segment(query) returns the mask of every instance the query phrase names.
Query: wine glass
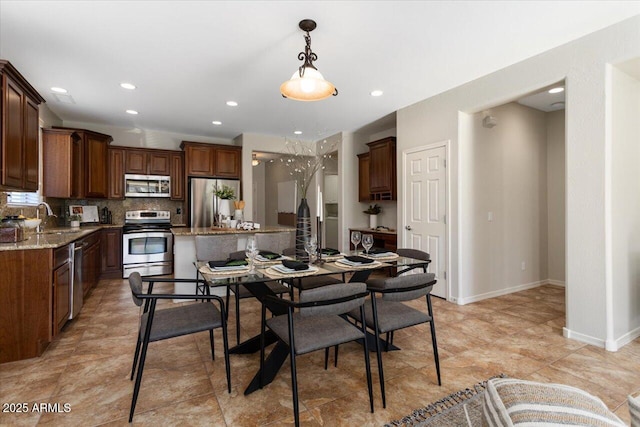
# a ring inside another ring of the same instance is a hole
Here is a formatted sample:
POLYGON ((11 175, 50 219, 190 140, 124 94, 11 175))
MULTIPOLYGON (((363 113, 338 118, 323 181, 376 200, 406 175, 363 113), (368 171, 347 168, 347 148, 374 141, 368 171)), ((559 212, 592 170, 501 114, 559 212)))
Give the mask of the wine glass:
POLYGON ((352 231, 351 236, 351 242, 355 247, 355 252, 357 256, 358 251, 357 249, 358 245, 361 241, 361 232, 359 231, 352 231))
POLYGON ((314 261, 314 258, 316 254, 317 248, 317 241, 316 237, 312 236, 310 236, 305 239, 305 251, 308 253, 309 257, 309 261, 310 263, 314 261))
POLYGON ((362 235, 362 244, 366 251, 366 252, 368 256, 370 248, 373 246, 373 235, 371 234, 366 234, 362 235))
POLYGON ((246 256, 249 258, 250 269, 249 273, 255 273, 255 268, 254 261, 255 263, 255 258, 259 252, 256 241, 254 236, 249 236, 247 240, 245 251, 246 256))

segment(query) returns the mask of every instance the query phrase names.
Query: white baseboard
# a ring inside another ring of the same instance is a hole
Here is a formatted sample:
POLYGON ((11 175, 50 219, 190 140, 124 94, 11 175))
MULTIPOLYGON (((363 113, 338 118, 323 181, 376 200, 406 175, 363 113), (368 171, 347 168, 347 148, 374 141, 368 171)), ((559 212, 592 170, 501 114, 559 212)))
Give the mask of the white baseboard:
POLYGON ((605 341, 599 338, 594 337, 584 334, 579 333, 571 330, 566 327, 563 327, 563 335, 565 338, 574 339, 574 340, 593 345, 601 348, 605 348, 605 341))
POLYGON ((458 298, 456 301, 458 305, 464 305, 475 302, 508 294, 525 290, 534 288, 542 285, 547 283, 547 280, 538 281, 497 290, 477 295, 462 298, 458 298))
POLYGON ((563 281, 556 280, 552 279, 548 279, 546 280, 547 284, 548 284, 556 286, 565 287, 566 285, 567 284, 563 281))
POLYGON ((616 339, 612 340, 607 340, 605 344, 605 349, 609 351, 616 351, 637 338, 640 337, 640 327, 639 327, 632 330, 620 337, 616 339))

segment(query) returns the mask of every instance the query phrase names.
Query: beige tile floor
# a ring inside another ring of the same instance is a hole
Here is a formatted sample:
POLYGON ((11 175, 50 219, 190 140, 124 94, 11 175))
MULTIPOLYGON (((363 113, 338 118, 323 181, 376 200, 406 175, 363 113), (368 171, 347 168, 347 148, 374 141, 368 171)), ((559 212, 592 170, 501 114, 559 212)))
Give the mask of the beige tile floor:
MULTIPOLYGON (((376 411, 369 413, 362 350, 356 343, 341 346, 339 366, 323 370, 323 351, 298 358, 301 417, 305 426, 349 426, 382 425, 442 397, 499 373, 532 380, 564 383, 582 388, 598 396, 625 421, 629 419, 626 395, 640 391, 640 338, 614 353, 563 338, 564 312, 564 289, 548 285, 464 306, 458 306, 436 298, 434 304, 442 374, 442 386, 437 385, 428 326, 420 326, 396 333, 395 342, 402 350, 384 354, 388 408, 382 409, 378 387, 374 387, 376 411)), ((90 294, 79 318, 69 323, 40 358, 0 365, 0 403, 45 403, 70 404, 70 411, 59 413, 0 413, 0 425, 126 425, 133 386, 129 375, 136 338, 138 310, 132 303, 127 282, 122 280, 103 280, 90 294)), ((220 332, 216 333, 216 361, 211 361, 207 332, 150 344, 134 425, 181 425, 248 426, 293 424, 289 366, 287 361, 272 384, 248 396, 242 393, 258 367, 258 355, 232 355, 232 394, 227 394, 220 332)), ((259 305, 256 301, 242 300, 242 337, 247 338, 259 331, 259 305)), ((235 333, 232 320, 229 335, 233 344, 235 333)))

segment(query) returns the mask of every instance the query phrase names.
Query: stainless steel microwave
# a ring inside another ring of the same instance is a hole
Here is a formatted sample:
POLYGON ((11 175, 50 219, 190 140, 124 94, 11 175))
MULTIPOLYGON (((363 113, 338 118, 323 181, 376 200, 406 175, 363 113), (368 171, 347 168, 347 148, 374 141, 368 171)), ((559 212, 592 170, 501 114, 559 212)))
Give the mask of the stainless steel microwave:
POLYGON ((170 197, 170 176, 148 175, 143 175, 125 174, 125 197, 170 197))

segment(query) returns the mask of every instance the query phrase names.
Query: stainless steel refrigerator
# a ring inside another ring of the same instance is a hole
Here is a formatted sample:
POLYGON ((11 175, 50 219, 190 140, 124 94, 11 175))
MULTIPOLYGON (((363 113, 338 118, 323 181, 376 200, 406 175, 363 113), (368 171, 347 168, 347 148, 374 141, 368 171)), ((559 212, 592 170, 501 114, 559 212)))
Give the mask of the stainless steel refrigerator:
MULTIPOLYGON (((214 194, 216 188, 221 188, 225 185, 232 188, 235 194, 236 200, 240 200, 240 180, 234 180, 214 179, 202 178, 189 178, 189 185, 190 227, 210 227, 216 223, 216 216, 219 211, 219 200, 214 194)), ((233 215, 233 209, 230 214, 233 215)))

